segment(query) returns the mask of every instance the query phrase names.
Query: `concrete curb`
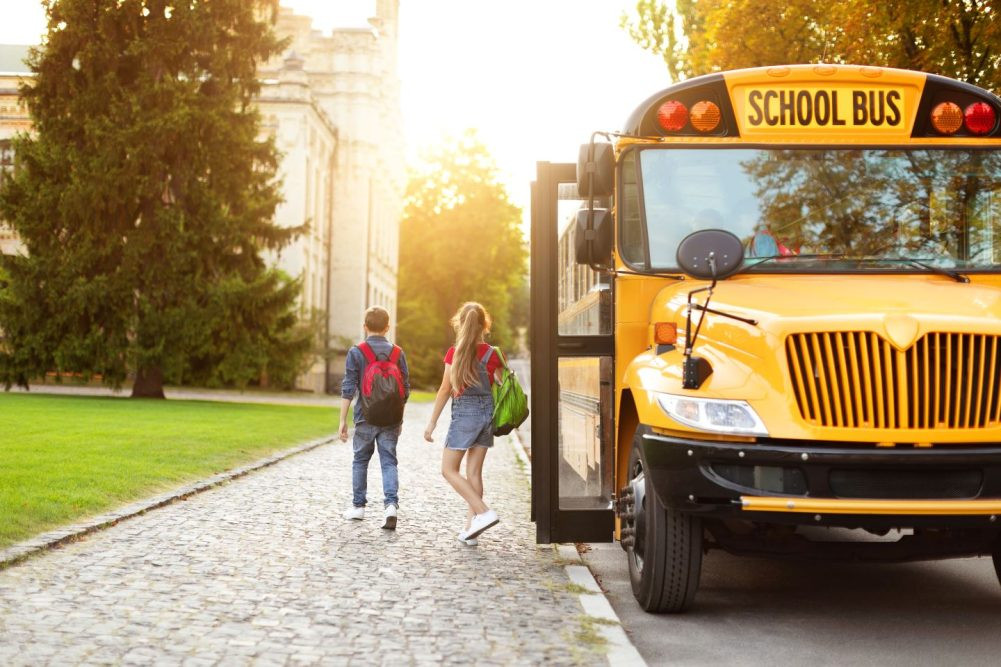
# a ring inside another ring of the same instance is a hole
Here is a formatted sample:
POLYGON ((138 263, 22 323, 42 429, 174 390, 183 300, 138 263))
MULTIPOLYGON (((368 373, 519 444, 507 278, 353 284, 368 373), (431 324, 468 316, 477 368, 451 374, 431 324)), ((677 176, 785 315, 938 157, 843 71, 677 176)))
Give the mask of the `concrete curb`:
MULTIPOLYGON (((577 596, 586 616, 597 620, 599 624, 597 629, 608 645, 607 657, 610 667, 646 667, 646 663, 627 635, 619 618, 585 562, 581 557, 574 544, 558 544, 556 552, 562 561, 569 563, 564 568, 571 582, 588 591, 577 596)), ((531 484, 531 462, 516 430, 510 440, 519 460, 524 463, 527 476, 531 484)))
POLYGON ((310 441, 240 467, 220 473, 210 477, 156 496, 150 497, 82 522, 48 532, 0 551, 0 571, 45 551, 76 540, 84 536, 115 525, 121 521, 142 515, 150 511, 190 497, 279 462, 292 456, 309 451, 323 445, 335 441, 334 437, 325 437, 310 441))

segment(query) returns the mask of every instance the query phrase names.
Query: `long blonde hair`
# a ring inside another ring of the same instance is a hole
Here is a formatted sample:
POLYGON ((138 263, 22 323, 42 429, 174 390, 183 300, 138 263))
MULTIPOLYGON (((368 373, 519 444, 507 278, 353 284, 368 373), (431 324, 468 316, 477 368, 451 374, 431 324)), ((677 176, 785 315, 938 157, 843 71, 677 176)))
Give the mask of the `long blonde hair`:
POLYGON ((454 392, 458 393, 471 386, 478 384, 480 379, 477 366, 478 359, 477 348, 485 333, 489 332, 492 321, 490 316, 481 304, 474 302, 465 302, 450 320, 456 335, 455 350, 450 371, 450 380, 454 392))

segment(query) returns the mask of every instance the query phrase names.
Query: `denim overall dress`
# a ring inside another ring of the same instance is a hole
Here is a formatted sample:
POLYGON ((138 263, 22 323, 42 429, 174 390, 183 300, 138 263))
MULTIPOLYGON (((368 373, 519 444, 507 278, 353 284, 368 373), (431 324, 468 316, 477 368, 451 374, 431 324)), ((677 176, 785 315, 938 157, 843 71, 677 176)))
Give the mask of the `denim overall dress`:
POLYGON ((449 449, 463 451, 475 446, 488 448, 493 446, 493 413, 494 407, 490 380, 487 370, 488 361, 494 352, 492 345, 478 361, 479 383, 468 387, 459 395, 452 397, 451 410, 451 420, 446 438, 445 446, 449 449))

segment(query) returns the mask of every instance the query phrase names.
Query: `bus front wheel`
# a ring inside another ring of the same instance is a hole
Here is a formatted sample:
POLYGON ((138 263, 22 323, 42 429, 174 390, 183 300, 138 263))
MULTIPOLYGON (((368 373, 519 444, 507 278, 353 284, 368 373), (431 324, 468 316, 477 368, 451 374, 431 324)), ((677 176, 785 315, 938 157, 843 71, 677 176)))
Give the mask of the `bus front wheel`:
POLYGON ((686 515, 666 507, 659 501, 649 477, 645 475, 639 449, 640 429, 634 439, 629 466, 629 482, 623 493, 627 507, 623 515, 624 533, 627 537, 623 541, 627 555, 632 588, 635 598, 645 611, 653 613, 681 613, 691 605, 698 587, 701 568, 703 532, 700 519, 686 515))

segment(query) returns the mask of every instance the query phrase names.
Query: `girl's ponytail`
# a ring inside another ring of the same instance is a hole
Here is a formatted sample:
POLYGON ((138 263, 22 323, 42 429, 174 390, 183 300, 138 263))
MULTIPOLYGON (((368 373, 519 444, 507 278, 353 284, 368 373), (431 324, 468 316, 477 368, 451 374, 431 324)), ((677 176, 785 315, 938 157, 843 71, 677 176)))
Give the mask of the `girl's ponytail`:
POLYGON ((456 334, 455 351, 450 371, 450 379, 454 392, 458 394, 468 387, 479 383, 479 374, 476 365, 478 360, 477 349, 485 333, 490 330, 491 318, 481 304, 474 302, 464 303, 450 320, 456 334))

